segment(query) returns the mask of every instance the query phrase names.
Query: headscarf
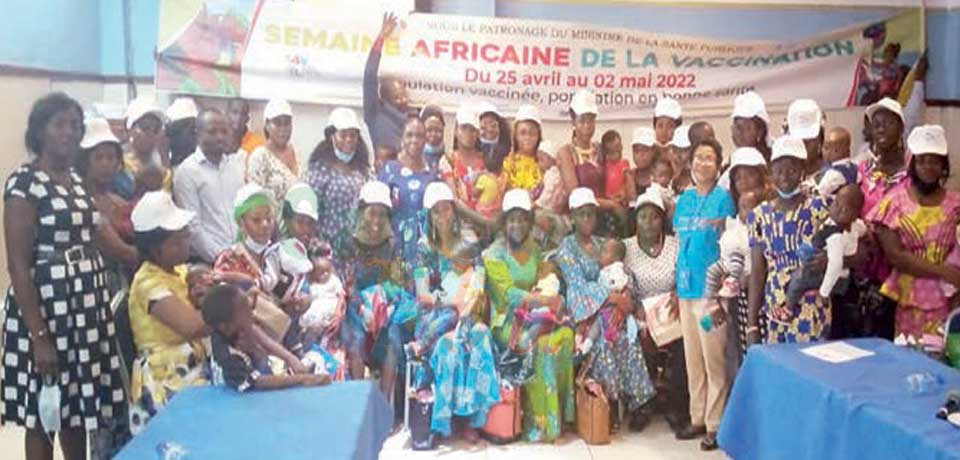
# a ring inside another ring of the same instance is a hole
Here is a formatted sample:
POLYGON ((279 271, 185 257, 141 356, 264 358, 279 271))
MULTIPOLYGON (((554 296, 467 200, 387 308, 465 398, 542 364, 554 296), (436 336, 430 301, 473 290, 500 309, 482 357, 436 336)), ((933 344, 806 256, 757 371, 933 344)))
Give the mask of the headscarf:
POLYGON ((246 185, 240 189, 234 202, 234 218, 238 225, 236 242, 243 241, 245 235, 242 228, 242 217, 252 210, 261 206, 268 206, 272 208, 273 204, 273 199, 269 192, 257 184, 252 183, 246 185))

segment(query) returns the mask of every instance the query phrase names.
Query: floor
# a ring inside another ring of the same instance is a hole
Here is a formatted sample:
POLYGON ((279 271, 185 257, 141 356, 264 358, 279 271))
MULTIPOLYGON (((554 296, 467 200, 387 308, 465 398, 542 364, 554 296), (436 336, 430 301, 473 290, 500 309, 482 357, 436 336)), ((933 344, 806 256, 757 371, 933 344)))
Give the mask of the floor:
MULTIPOLYGON (((566 435, 559 446, 540 444, 519 443, 503 446, 482 443, 474 448, 462 442, 455 443, 453 447, 443 445, 435 451, 411 451, 408 446, 408 435, 401 431, 387 440, 381 452, 380 460, 415 460, 426 459, 449 460, 539 460, 553 459, 574 460, 692 460, 696 459, 711 460, 721 460, 726 458, 721 452, 702 453, 699 449, 699 441, 676 441, 665 422, 657 419, 641 433, 632 433, 622 436, 615 436, 611 444, 603 446, 589 446, 576 436, 566 435)), ((24 458, 22 429, 12 426, 2 426, 0 430, 0 460, 20 460, 24 458)), ((63 459, 57 451, 55 459, 63 459)))

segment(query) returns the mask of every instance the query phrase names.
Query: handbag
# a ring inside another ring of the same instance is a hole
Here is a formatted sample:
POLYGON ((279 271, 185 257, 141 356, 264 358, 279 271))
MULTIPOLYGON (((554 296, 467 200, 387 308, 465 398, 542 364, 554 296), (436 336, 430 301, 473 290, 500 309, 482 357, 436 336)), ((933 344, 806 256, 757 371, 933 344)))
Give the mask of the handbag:
POLYGON ((673 297, 672 293, 665 293, 643 299, 642 302, 647 326, 651 336, 657 347, 662 347, 682 337, 682 328, 678 317, 671 317, 670 312, 670 308, 673 301, 673 297))
POLYGON ((253 315, 256 323, 273 339, 279 343, 283 343, 283 340, 292 322, 289 316, 266 296, 258 295, 254 304, 253 315))
POLYGON ((503 381, 499 389, 500 401, 488 410, 487 419, 481 431, 484 438, 493 443, 500 445, 510 443, 519 439, 522 430, 521 423, 520 386, 512 386, 509 382, 503 381))
POLYGON ((602 390, 599 395, 592 394, 587 387, 586 375, 593 362, 593 354, 582 365, 576 380, 576 424, 577 432, 587 444, 593 445, 610 444, 610 404, 602 390))

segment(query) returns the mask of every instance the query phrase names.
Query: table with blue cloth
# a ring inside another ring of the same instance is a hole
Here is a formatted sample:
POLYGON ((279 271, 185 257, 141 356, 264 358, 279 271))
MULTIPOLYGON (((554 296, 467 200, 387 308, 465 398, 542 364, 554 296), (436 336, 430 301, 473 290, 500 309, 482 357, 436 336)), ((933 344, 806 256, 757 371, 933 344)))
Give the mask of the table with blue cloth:
POLYGON ((368 381, 333 383, 327 386, 241 393, 224 386, 189 388, 176 395, 115 458, 119 460, 152 460, 162 458, 157 452, 164 443, 178 444, 188 452, 185 458, 210 460, 223 459, 279 459, 288 460, 311 459, 338 460, 376 459, 382 446, 392 427, 393 411, 375 385, 368 381))
POLYGON ((842 363, 833 364, 805 354, 800 350, 816 344, 788 344, 751 347, 739 373, 727 404, 718 435, 719 446, 734 460, 911 459, 960 459, 960 429, 934 416, 943 403, 948 390, 960 388, 960 372, 935 361, 916 351, 899 347, 882 339, 854 339, 845 342, 858 348, 873 351, 874 355, 842 363), (926 396, 917 396, 910 393, 905 382, 907 375, 925 372, 943 379, 944 383, 926 396))

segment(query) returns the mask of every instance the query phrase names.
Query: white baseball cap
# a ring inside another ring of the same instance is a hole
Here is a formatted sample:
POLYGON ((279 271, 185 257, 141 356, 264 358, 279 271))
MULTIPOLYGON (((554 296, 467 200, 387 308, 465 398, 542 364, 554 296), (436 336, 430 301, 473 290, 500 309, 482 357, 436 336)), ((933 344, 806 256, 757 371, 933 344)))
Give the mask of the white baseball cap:
POLYGON ((871 119, 873 118, 874 114, 881 110, 887 110, 892 112, 897 115, 903 124, 906 125, 906 121, 901 104, 897 101, 888 97, 886 97, 866 108, 866 115, 871 119))
POLYGON ((125 118, 125 112, 123 107, 119 104, 102 102, 92 103, 93 110, 97 115, 108 120, 121 120, 125 118))
POLYGON ((165 114, 169 121, 173 122, 190 118, 196 118, 198 115, 198 109, 193 99, 188 97, 181 97, 174 100, 172 104, 167 109, 165 114))
POLYGON ((392 209, 392 202, 390 190, 388 186, 382 182, 378 181, 370 181, 363 185, 360 192, 359 201, 367 205, 374 204, 380 204, 392 209))
POLYGON ((731 118, 750 118, 757 117, 761 118, 764 122, 769 124, 769 116, 766 110, 764 101, 755 91, 747 91, 749 92, 736 96, 734 102, 734 109, 731 118))
POLYGON ((165 116, 152 98, 143 97, 139 97, 130 102, 126 111, 126 126, 128 130, 132 129, 133 125, 145 116, 152 115, 156 116, 161 122, 165 122, 165 116))
POLYGON ((480 124, 480 117, 476 107, 473 107, 468 104, 462 104, 458 109, 456 113, 456 122, 458 126, 463 125, 469 125, 479 130, 480 124))
POLYGON ((451 190, 447 184, 443 182, 433 182, 428 184, 424 192, 423 203, 423 208, 430 210, 438 203, 442 201, 454 201, 454 196, 451 190))
POLYGON ((673 136, 669 144, 680 148, 687 148, 691 147, 691 143, 689 137, 689 125, 681 125, 674 130, 673 136))
POLYGON ((779 158, 788 157, 797 158, 803 160, 807 160, 807 152, 803 140, 790 135, 785 135, 775 139, 772 148, 771 164, 779 158))
POLYGON ((910 152, 915 155, 933 154, 943 156, 948 156, 948 145, 943 127, 939 125, 922 125, 914 128, 911 132, 907 140, 907 145, 910 152))
POLYGON ((823 115, 817 103, 811 99, 796 99, 789 105, 787 120, 789 133, 793 136, 803 139, 810 139, 817 138, 821 131, 823 124, 823 115))
POLYGON ((656 145, 656 135, 654 129, 647 127, 638 127, 633 130, 632 141, 631 145, 643 145, 649 147, 656 145))
POLYGON ((338 107, 332 111, 329 117, 327 126, 333 126, 337 131, 351 129, 355 129, 360 130, 360 123, 355 111, 351 109, 342 107, 338 107))
POLYGON ((597 206, 598 203, 592 190, 585 187, 578 187, 571 192, 568 201, 568 206, 571 211, 587 205, 597 206))
POLYGON ((751 147, 739 147, 731 154, 731 161, 729 169, 732 172, 736 167, 743 166, 766 166, 766 161, 761 152, 755 148, 751 147))
POLYGON ((294 275, 303 275, 309 273, 313 270, 313 266, 306 248, 297 238, 289 238, 281 241, 276 247, 278 251, 280 265, 282 270, 294 275))
POLYGON ((298 182, 291 185, 288 189, 284 197, 284 201, 289 204, 294 213, 306 216, 316 220, 318 219, 318 200, 316 194, 310 186, 302 182, 298 182))
POLYGON ((288 116, 293 117, 293 112, 289 102, 284 99, 275 98, 269 100, 264 109, 264 120, 265 122, 281 116, 288 116))
POLYGON ((662 211, 666 211, 661 194, 660 188, 651 186, 643 193, 638 196, 631 206, 634 209, 639 209, 643 206, 649 204, 658 208, 662 211))
POLYGON ((103 118, 92 118, 85 121, 85 131, 84 136, 80 143, 81 149, 90 149, 102 143, 109 142, 119 145, 119 141, 110 129, 109 122, 103 118))
POLYGON ((577 92, 573 95, 569 108, 577 115, 590 114, 599 114, 595 94, 589 90, 584 89, 577 92))
POLYGON ((161 229, 169 231, 178 231, 186 227, 194 217, 195 213, 178 207, 174 203, 172 198, 168 192, 160 190, 148 192, 143 195, 133 209, 131 215, 134 232, 146 232, 161 229))
POLYGON ((541 121, 538 108, 532 105, 522 105, 518 107, 515 119, 515 123, 518 123, 522 121, 531 121, 535 122, 538 126, 542 124, 541 121))
POLYGON ((682 113, 681 105, 673 98, 665 97, 667 98, 659 99, 655 107, 654 113, 654 117, 665 117, 677 120, 681 119, 682 113))
POLYGON ((547 140, 542 140, 539 146, 538 150, 543 152, 552 158, 557 160, 557 152, 555 146, 551 141, 547 140))
POLYGON ((496 106, 488 101, 482 101, 476 105, 475 109, 478 117, 481 117, 486 114, 492 113, 498 116, 502 116, 496 106))
POLYGON ((532 204, 530 199, 529 192, 523 189, 511 189, 505 193, 502 204, 502 211, 505 213, 515 209, 520 209, 528 212, 532 210, 532 204))

